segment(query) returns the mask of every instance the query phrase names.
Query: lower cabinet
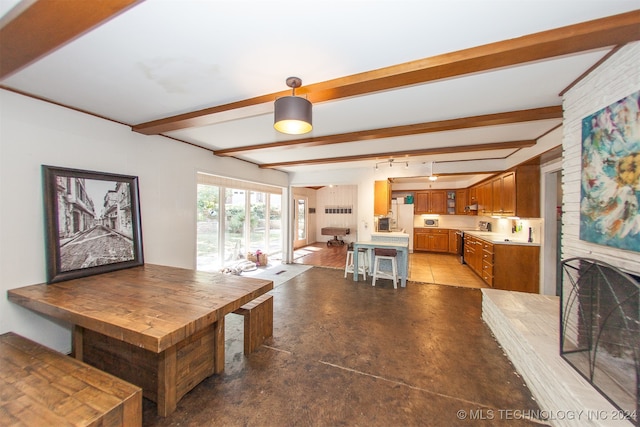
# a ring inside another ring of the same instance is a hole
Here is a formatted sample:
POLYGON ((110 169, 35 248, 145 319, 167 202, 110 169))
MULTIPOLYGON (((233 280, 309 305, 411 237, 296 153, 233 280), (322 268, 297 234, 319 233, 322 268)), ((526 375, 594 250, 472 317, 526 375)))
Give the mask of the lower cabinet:
POLYGON ((465 234, 464 255, 466 264, 489 286, 498 289, 534 293, 539 293, 539 264, 540 246, 502 244, 496 244, 465 234))
POLYGON ((413 247, 414 251, 448 252, 449 252, 449 230, 437 228, 429 229, 426 228, 422 229, 414 229, 414 238, 413 247))

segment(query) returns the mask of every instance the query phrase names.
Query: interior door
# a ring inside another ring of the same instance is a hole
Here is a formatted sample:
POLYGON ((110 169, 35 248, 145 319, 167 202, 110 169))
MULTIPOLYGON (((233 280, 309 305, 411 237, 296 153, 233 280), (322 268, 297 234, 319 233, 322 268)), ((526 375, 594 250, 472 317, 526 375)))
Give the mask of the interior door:
POLYGON ((294 197, 294 225, 295 223, 294 232, 294 250, 308 244, 308 222, 307 211, 308 199, 305 197, 294 197))

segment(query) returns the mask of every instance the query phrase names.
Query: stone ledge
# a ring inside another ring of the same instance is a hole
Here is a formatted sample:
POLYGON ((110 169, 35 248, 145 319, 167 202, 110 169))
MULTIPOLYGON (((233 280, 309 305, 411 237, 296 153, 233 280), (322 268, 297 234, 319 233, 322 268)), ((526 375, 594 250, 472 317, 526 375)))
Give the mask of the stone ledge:
POLYGON ((559 353, 559 297, 491 289, 482 289, 483 296, 482 307, 482 317, 527 385, 538 402, 541 409, 550 415, 549 423, 555 426, 611 426, 628 427, 633 425, 630 421, 613 419, 620 412, 584 379, 581 375, 562 359, 559 353))

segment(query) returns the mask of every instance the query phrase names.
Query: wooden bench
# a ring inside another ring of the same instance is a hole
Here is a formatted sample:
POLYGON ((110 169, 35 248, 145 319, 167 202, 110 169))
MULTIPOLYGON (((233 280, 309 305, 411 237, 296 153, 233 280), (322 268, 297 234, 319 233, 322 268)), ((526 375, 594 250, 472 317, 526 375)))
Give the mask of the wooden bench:
POLYGON ((10 332, 0 335, 0 418, 1 426, 142 426, 142 392, 140 388, 70 357, 29 340, 14 333, 10 332))
POLYGON ((244 315, 244 354, 247 355, 253 352, 263 343, 266 338, 272 337, 273 333, 273 296, 268 294, 264 294, 245 304, 232 313, 244 315))

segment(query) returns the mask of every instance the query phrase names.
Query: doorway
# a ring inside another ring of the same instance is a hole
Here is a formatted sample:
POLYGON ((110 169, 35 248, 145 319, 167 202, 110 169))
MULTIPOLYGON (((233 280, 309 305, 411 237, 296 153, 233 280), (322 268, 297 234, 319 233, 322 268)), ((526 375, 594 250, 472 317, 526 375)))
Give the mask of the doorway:
POLYGON ((294 196, 294 201, 294 250, 308 244, 308 220, 307 213, 308 199, 305 197, 294 196))
POLYGON ((560 296, 560 262, 562 258, 561 250, 562 222, 562 200, 563 196, 562 187, 562 178, 561 161, 543 167, 541 171, 543 178, 543 205, 544 233, 544 247, 542 265, 543 288, 541 290, 541 294, 560 296))

